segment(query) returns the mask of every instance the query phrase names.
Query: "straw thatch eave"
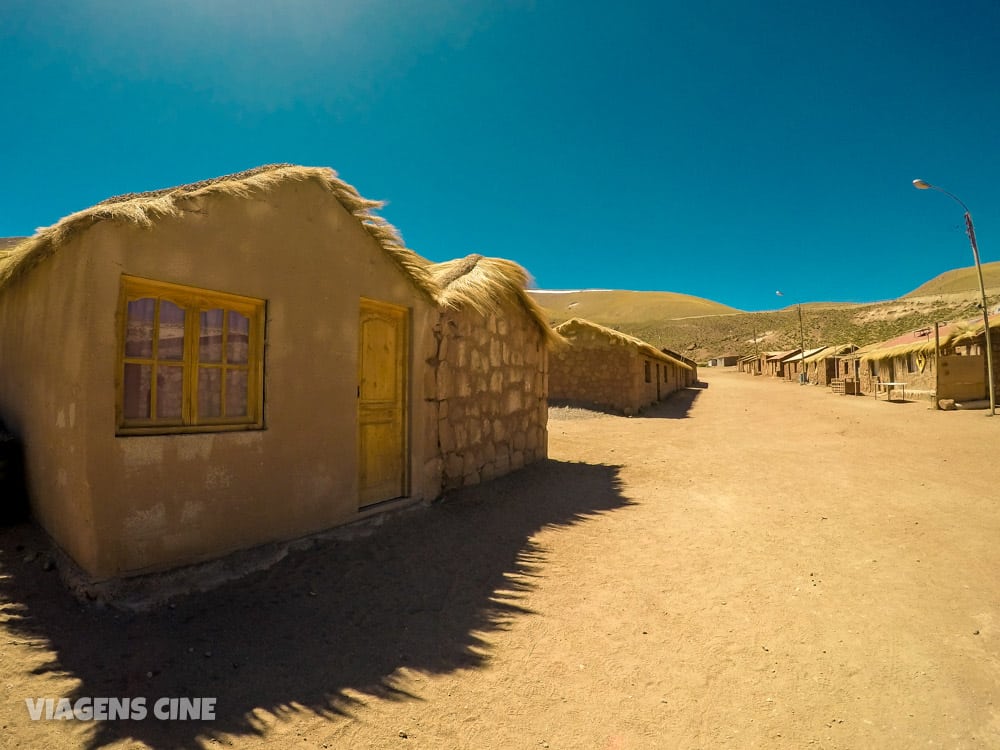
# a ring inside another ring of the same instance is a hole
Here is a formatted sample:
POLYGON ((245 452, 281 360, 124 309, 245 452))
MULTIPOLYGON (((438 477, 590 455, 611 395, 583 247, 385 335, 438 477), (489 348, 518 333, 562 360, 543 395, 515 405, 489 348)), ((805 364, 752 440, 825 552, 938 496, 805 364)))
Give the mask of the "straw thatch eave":
POLYGON ((571 338, 573 330, 587 330, 602 336, 614 345, 624 345, 635 349, 642 354, 656 360, 669 363, 686 370, 692 371, 693 367, 668 355, 642 340, 582 318, 573 318, 555 327, 555 331, 566 338, 571 338))
POLYGON ((0 289, 26 274, 60 249, 69 240, 102 220, 150 228, 163 218, 179 216, 194 208, 193 201, 203 197, 227 195, 250 199, 264 196, 281 183, 313 181, 329 192, 359 223, 362 227, 426 296, 433 299, 437 290, 427 268, 430 262, 404 246, 397 229, 373 212, 383 203, 363 198, 354 187, 340 180, 332 169, 324 167, 307 167, 284 164, 272 164, 237 173, 173 188, 113 197, 91 207, 67 216, 52 226, 39 229, 36 234, 11 248, 5 257, 0 257, 0 289))
MULTIPOLYGON (((960 344, 968 343, 984 334, 985 328, 985 323, 981 318, 977 320, 956 324, 941 341, 941 346, 953 346, 960 344)), ((994 331, 1000 328, 1000 317, 993 315, 990 319, 990 329, 992 337, 994 331)))
POLYGON ((523 309, 542 334, 547 344, 562 343, 562 338, 548 324, 546 315, 542 309, 525 291, 528 281, 528 274, 522 266, 513 261, 474 254, 464 258, 428 265, 427 271, 436 288, 435 299, 441 307, 453 309, 470 308, 483 315, 499 314, 504 303, 523 309))
POLYGON ((769 352, 765 353, 765 361, 770 362, 779 362, 791 355, 798 353, 799 349, 794 349, 778 352, 769 352))
POLYGON ((922 352, 926 353, 935 351, 935 345, 933 339, 897 345, 884 348, 877 348, 861 353, 859 357, 860 361, 874 361, 879 362, 909 355, 909 354, 922 352))
POLYGON ((858 348, 852 344, 843 344, 826 347, 819 352, 805 359, 806 363, 816 362, 820 362, 833 357, 839 357, 851 353, 858 348))

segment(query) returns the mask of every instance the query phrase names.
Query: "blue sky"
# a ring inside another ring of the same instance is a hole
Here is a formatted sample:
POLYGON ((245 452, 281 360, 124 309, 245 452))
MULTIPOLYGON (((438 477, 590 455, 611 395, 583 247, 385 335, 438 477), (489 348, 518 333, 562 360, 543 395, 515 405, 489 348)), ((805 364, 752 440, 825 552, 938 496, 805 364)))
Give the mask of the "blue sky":
POLYGON ((542 288, 613 288, 672 291, 706 297, 744 309, 772 309, 793 301, 871 301, 897 297, 944 270, 972 264, 960 208, 942 195, 911 188, 918 176, 958 194, 972 209, 984 262, 1000 258, 1000 2, 929 1, 647 2, 473 2, 178 0, 167 2, 4 0, 0 6, 0 78, 5 108, 0 121, 0 236, 21 236, 112 195, 183 184, 275 161, 330 166, 368 197, 389 201, 382 214, 399 228, 410 248, 436 261, 476 252, 520 261, 542 288))

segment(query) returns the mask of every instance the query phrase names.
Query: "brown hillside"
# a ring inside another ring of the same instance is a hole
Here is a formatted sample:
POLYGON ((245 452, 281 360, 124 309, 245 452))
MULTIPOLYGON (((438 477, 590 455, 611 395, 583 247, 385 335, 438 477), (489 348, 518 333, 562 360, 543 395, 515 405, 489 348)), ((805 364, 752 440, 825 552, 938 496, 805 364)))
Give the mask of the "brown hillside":
POLYGON ((539 290, 532 290, 528 292, 549 315, 553 323, 560 323, 574 317, 583 318, 609 326, 635 321, 669 319, 739 312, 735 308, 703 298, 671 292, 647 292, 616 290, 587 290, 562 292, 539 290))
MULTIPOLYGON (((658 347, 668 347, 700 362, 725 354, 749 355, 756 350, 771 351, 798 348, 803 338, 806 348, 832 344, 853 343, 860 346, 880 341, 939 322, 953 321, 976 316, 979 312, 976 291, 905 297, 896 300, 865 304, 839 303, 809 303, 803 305, 803 323, 801 333, 796 306, 773 311, 743 312, 709 300, 661 292, 626 292, 581 291, 564 293, 530 292, 554 322, 561 322, 571 317, 582 317, 642 339, 658 347)), ((991 297, 990 304, 995 309, 998 300, 991 297)))
MULTIPOLYGON (((966 268, 954 269, 943 273, 907 294, 903 298, 974 291, 979 289, 978 277, 974 265, 966 268)), ((988 290, 1000 287, 1000 261, 982 264, 984 284, 988 290)))

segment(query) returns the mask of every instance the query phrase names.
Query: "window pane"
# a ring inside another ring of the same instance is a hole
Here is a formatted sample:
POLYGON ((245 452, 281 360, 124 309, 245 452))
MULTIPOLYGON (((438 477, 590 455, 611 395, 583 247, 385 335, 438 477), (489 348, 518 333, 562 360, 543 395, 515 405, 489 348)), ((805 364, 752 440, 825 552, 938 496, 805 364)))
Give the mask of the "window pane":
POLYGON ((229 325, 226 356, 227 362, 243 364, 247 363, 248 359, 249 318, 237 312, 229 311, 229 325))
POLYGON ((124 368, 123 401, 123 415, 125 419, 145 419, 150 417, 151 366, 125 363, 124 368))
POLYGON ((182 415, 183 391, 183 367, 162 365, 157 368, 157 385, 156 398, 157 402, 156 415, 159 418, 179 419, 182 415))
POLYGON ((152 357, 153 323, 156 300, 151 298, 136 299, 127 303, 127 321, 125 351, 125 357, 152 357))
POLYGON ((183 358, 184 340, 184 326, 185 314, 183 309, 168 300, 160 300, 160 306, 158 359, 179 361, 183 358))
POLYGON ((222 417, 221 408, 221 368, 199 368, 198 377, 198 418, 222 417))
POLYGON ((201 319, 199 345, 199 361, 217 363, 222 361, 222 344, 224 312, 221 308, 201 311, 201 319))
POLYGON ((247 416, 248 412, 248 371, 231 369, 226 372, 226 417, 247 416))

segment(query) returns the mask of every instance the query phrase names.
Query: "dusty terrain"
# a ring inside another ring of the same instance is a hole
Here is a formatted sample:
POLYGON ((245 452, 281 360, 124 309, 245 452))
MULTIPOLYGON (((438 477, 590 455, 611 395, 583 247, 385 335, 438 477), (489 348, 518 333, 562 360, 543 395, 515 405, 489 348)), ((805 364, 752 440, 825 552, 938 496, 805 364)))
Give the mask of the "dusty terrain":
POLYGON ((631 419, 577 410, 552 409, 549 461, 385 524, 374 536, 294 553, 271 569, 152 613, 132 614, 75 604, 33 554, 44 541, 27 526, 0 531, 0 685, 0 747, 129 747, 436 748, 1000 748, 1000 501, 996 465, 1000 420, 975 412, 934 412, 923 403, 887 403, 723 371, 703 372, 706 387, 686 390, 643 416, 631 419), (209 722, 31 722, 26 696, 216 696, 216 720, 209 722))

